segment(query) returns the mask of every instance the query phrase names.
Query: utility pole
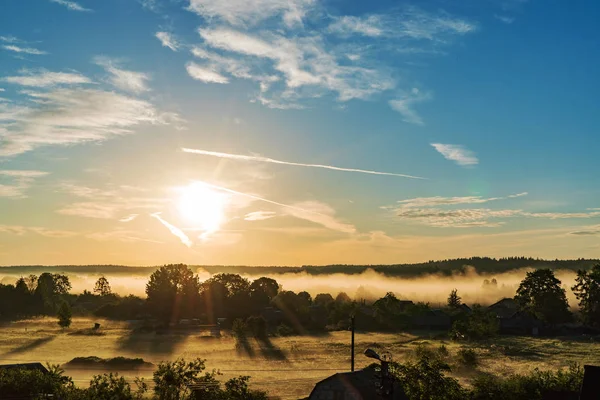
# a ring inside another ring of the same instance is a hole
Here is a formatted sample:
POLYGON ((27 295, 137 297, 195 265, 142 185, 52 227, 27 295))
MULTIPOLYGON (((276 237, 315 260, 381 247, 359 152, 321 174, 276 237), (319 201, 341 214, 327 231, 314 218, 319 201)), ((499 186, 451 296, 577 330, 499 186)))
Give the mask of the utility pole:
POLYGON ((351 372, 354 372, 355 368, 355 317, 353 314, 351 317, 351 372))

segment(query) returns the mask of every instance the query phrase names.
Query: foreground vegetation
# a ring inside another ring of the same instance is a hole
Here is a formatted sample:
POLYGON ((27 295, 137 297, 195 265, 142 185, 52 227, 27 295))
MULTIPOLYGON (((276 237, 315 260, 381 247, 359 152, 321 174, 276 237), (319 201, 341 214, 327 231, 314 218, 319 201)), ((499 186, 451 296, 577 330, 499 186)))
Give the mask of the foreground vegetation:
MULTIPOLYGON (((217 379, 219 372, 206 370, 205 360, 199 359, 187 362, 181 358, 171 362, 161 362, 153 373, 151 390, 146 380, 135 377, 132 382, 113 372, 93 376, 87 388, 77 388, 71 379, 57 366, 49 366, 49 374, 34 370, 18 369, 0 370, 0 393, 13 397, 45 398, 50 394, 66 400, 94 400, 105 399, 134 400, 146 398, 165 400, 267 400, 267 392, 248 388, 249 376, 240 376, 228 380, 223 384, 217 379)), ((550 398, 577 399, 583 378, 583 370, 575 363, 567 369, 561 369, 555 372, 536 369, 528 374, 512 374, 502 378, 489 374, 477 374, 469 386, 462 385, 458 380, 447 375, 452 369, 447 360, 450 354, 444 345, 434 350, 422 347, 417 348, 417 360, 402 363, 392 362, 389 371, 408 400, 461 400, 465 399, 480 400, 499 400, 503 399, 524 400, 542 400, 550 398)), ((476 352, 462 349, 458 354, 459 363, 470 369, 477 365, 476 352)), ((377 368, 377 364, 370 367, 377 368)))

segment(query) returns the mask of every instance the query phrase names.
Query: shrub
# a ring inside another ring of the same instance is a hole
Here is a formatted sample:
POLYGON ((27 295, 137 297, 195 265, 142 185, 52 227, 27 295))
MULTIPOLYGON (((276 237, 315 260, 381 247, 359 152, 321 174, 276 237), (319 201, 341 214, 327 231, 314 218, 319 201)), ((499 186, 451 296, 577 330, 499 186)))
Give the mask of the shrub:
POLYGON ((472 314, 464 318, 454 322, 451 334, 454 339, 480 340, 492 337, 498 333, 499 325, 495 315, 479 306, 473 308, 472 314))
POLYGON ((232 333, 236 338, 241 339, 246 337, 248 326, 244 320, 238 318, 233 321, 232 328, 232 333))
POLYGON ((277 328, 276 332, 278 336, 290 336, 294 334, 295 333, 293 329, 287 325, 282 323, 277 328))
POLYGON ((477 353, 472 349, 466 348, 461 348, 458 352, 457 354, 459 363, 465 366, 469 367, 473 367, 477 366, 479 362, 477 353))
POLYGON ((398 381, 402 386, 404 392, 408 399, 423 400, 462 400, 467 397, 467 391, 461 387, 460 383, 456 379, 445 376, 444 372, 450 372, 449 365, 439 360, 423 357, 415 363, 394 364, 392 370, 398 381))
POLYGON ((143 381, 135 380, 138 385, 138 389, 132 392, 130 384, 125 379, 125 378, 116 374, 111 373, 109 374, 97 375, 93 377, 88 388, 85 392, 86 398, 97 400, 110 400, 114 399, 125 400, 133 400, 142 399, 147 389, 147 387, 143 381))
POLYGON ((437 351, 438 355, 442 358, 448 357, 449 356, 449 352, 447 348, 444 344, 441 344, 437 349, 437 351))
POLYGON ((566 370, 559 370, 555 372, 549 371, 541 371, 537 369, 528 375, 513 374, 503 379, 492 375, 481 375, 475 378, 472 383, 472 400, 493 400, 500 399, 523 400, 541 400, 549 398, 564 399, 577 399, 583 378, 583 370, 579 365, 573 364, 566 370))

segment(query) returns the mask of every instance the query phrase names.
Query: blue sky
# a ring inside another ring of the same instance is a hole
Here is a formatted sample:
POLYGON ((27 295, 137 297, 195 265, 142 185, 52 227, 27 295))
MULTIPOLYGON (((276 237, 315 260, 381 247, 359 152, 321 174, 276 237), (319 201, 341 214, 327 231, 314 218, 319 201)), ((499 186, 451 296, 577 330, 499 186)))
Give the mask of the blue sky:
POLYGON ((395 1, 217 0, 4 0, 0 24, 0 264, 56 263, 103 263, 152 264, 175 261, 218 264, 391 263, 476 255, 502 256, 523 255, 552 258, 598 257, 600 253, 600 176, 598 159, 600 115, 595 109, 600 59, 599 4, 533 0, 395 1))

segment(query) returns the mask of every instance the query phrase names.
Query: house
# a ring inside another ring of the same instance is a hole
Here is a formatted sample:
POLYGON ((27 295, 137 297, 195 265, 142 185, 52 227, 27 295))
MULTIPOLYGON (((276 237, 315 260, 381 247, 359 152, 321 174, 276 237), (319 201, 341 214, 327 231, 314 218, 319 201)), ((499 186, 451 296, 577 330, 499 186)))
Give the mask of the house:
POLYGON ((466 314, 471 314, 472 312, 472 308, 467 305, 463 303, 462 303, 458 306, 457 310, 466 314))
POLYGON ((42 364, 38 362, 34 362, 32 363, 10 364, 8 364, 0 365, 0 370, 15 369, 37 370, 45 374, 49 373, 48 369, 42 364))
MULTIPOLYGON (((21 384, 16 387, 5 389, 0 393, 0 399, 19 399, 24 400, 29 399, 33 400, 34 399, 48 398, 52 397, 52 394, 37 391, 43 389, 39 388, 34 388, 21 384)), ((32 371, 38 371, 44 375, 49 374, 48 369, 38 362, 33 363, 11 364, 0 365, 0 370, 9 370, 18 369, 32 371)))
POLYGON ((407 399, 399 383, 394 383, 392 395, 383 397, 379 389, 381 382, 381 378, 380 373, 373 367, 367 367, 367 368, 354 372, 337 373, 317 383, 307 400, 402 400, 407 399))
POLYGON ((494 313, 498 319, 500 333, 509 334, 525 334, 538 335, 544 324, 532 314, 524 311, 519 310, 519 306, 515 300, 511 298, 505 298, 487 307, 488 310, 494 313))
POLYGON ((431 309, 413 317, 412 322, 413 326, 421 328, 434 329, 445 330, 451 328, 451 317, 447 313, 440 309, 431 309))
POLYGON ((511 298, 504 298, 499 301, 489 306, 488 309, 489 311, 494 313, 498 318, 507 318, 515 314, 519 310, 519 306, 515 300, 511 298))

